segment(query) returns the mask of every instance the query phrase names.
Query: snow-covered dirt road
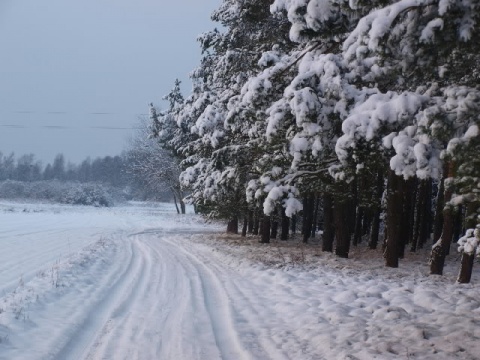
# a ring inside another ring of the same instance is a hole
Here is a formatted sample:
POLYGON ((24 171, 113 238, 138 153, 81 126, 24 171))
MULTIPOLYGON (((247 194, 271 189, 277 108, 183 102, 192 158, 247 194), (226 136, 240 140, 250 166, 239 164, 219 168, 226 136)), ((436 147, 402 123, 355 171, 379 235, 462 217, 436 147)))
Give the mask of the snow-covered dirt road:
POLYGON ((288 358, 281 352, 269 347, 269 339, 258 339, 253 333, 243 332, 241 341, 238 329, 247 329, 252 326, 242 314, 249 298, 240 290, 242 282, 247 284, 234 270, 214 263, 189 241, 190 235, 216 231, 214 226, 207 227, 195 217, 177 217, 170 207, 143 208, 95 209, 33 205, 3 204, 1 242, 5 245, 2 262, 3 307, 0 316, 0 358, 15 359, 210 359, 288 358), (233 298, 240 303, 233 307, 233 298))
MULTIPOLYGON (((315 267, 265 265, 251 260, 267 248, 245 243, 237 244, 222 240, 218 227, 207 225, 193 215, 177 216, 171 205, 139 205, 108 209, 0 203, 0 289, 0 359, 180 359, 233 359, 477 359, 480 352, 480 292, 474 284, 463 286, 424 276, 419 267, 389 272, 380 266, 361 267, 353 260, 336 259, 328 256, 315 259, 315 267)), ((282 253, 280 258, 285 259, 290 255, 282 253)))

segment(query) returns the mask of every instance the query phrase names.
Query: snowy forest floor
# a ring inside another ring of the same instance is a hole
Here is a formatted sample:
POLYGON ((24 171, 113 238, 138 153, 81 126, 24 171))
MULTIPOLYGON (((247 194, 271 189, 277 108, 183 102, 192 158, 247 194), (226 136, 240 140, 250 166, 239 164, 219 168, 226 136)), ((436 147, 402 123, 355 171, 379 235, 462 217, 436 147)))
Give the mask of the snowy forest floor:
POLYGON ((480 359, 480 264, 476 264, 471 285, 455 284, 460 259, 453 248, 443 277, 428 275, 428 248, 414 254, 408 252, 397 270, 384 268, 381 250, 369 251, 364 243, 352 250, 350 259, 340 259, 331 254, 322 253, 319 244, 304 245, 295 241, 259 244, 257 238, 225 235, 216 224, 205 224, 195 215, 177 216, 172 206, 165 204, 139 204, 111 209, 34 204, 0 203, 0 359, 313 359, 480 359))

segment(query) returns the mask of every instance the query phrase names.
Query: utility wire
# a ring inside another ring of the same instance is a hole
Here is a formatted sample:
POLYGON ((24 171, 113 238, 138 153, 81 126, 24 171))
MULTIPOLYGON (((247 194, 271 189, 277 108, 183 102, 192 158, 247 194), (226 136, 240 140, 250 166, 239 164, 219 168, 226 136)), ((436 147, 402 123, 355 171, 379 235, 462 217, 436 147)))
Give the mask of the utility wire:
POLYGON ((85 126, 83 127, 79 126, 75 127, 75 126, 51 125, 38 125, 34 126, 28 125, 3 124, 2 124, 0 124, 0 127, 3 127, 13 129, 39 129, 39 128, 51 130, 55 130, 84 129, 110 130, 136 130, 143 129, 140 127, 126 127, 104 126, 85 126))
POLYGON ((44 114, 55 115, 120 115, 143 116, 148 116, 148 114, 141 113, 131 114, 120 113, 110 112, 103 112, 99 111, 95 112, 77 112, 55 111, 48 111, 22 110, 18 110, 16 111, 0 111, 0 113, 17 114, 41 114, 46 115, 44 114))

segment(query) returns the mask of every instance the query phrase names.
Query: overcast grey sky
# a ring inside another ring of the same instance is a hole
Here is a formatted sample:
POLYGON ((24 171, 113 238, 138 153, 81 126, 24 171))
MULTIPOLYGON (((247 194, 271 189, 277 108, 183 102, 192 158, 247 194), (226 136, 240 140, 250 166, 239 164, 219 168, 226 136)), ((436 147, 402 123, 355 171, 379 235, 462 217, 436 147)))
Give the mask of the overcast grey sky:
POLYGON ((140 114, 148 112, 147 104, 152 101, 164 107, 160 99, 172 88, 175 78, 181 78, 184 94, 190 91, 188 74, 199 62, 200 52, 196 36, 217 26, 210 21, 210 13, 220 4, 220 0, 199 1, 195 0, 0 0, 0 151, 6 154, 14 151, 17 156, 26 153, 33 153, 45 163, 52 161, 56 153, 64 153, 68 161, 78 162, 89 156, 115 155, 120 153, 140 114))

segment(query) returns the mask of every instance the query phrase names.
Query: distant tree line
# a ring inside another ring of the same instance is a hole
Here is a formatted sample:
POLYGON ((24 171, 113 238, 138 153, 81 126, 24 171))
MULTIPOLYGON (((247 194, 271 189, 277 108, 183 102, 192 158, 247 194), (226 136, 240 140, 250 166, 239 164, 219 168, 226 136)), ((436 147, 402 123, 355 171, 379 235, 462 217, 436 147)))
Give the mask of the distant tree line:
MULTIPOLYGON (((84 194, 101 194, 98 184, 109 190, 118 200, 121 193, 124 199, 169 201, 173 199, 178 207, 178 212, 184 213, 185 209, 178 179, 179 170, 168 153, 158 153, 156 157, 144 157, 146 142, 143 137, 137 137, 122 155, 99 157, 93 160, 88 157, 79 164, 66 161, 63 154, 58 154, 53 161, 45 166, 32 154, 22 155, 17 158, 14 153, 7 155, 0 152, 0 197, 19 198, 23 197, 73 203, 89 196, 84 194), (69 190, 70 195, 68 199, 59 193, 69 190), (79 188, 78 184, 88 185, 79 188)), ((84 201, 85 205, 94 201, 84 201)), ((99 204, 108 202, 100 200, 99 204)), ((151 140, 150 144, 157 144, 151 140)))
POLYGON ((480 44, 480 8, 476 1, 412 0, 351 1, 341 0, 224 0, 211 17, 223 26, 199 36, 203 57, 192 73, 193 90, 185 99, 181 94, 179 81, 166 97, 170 106, 163 112, 151 105, 151 136, 181 164, 180 183, 191 192, 187 198, 206 216, 227 219, 229 231, 239 232, 239 221, 243 221, 242 236, 249 232, 261 235, 261 242, 269 242, 272 237, 287 238, 291 229, 300 225, 306 242, 320 225, 323 229, 322 249, 347 259, 351 247, 364 242, 371 248, 383 246, 386 266, 397 267, 407 251, 434 244, 430 260, 430 274, 442 274, 445 261, 453 243, 458 242, 463 257, 458 281, 469 283, 475 256, 480 254, 480 44))
POLYGON ((120 156, 111 156, 99 157, 93 160, 87 158, 78 165, 70 162, 67 163, 63 154, 59 154, 54 158, 53 162, 43 166, 41 161, 35 159, 34 154, 23 155, 17 158, 14 154, 4 155, 0 151, 0 181, 11 180, 30 182, 44 180, 77 181, 82 183, 93 182, 98 182, 107 184, 118 187, 129 185, 129 178, 125 172, 126 165, 124 157, 120 156))

